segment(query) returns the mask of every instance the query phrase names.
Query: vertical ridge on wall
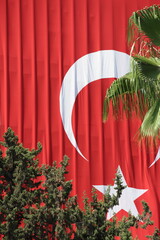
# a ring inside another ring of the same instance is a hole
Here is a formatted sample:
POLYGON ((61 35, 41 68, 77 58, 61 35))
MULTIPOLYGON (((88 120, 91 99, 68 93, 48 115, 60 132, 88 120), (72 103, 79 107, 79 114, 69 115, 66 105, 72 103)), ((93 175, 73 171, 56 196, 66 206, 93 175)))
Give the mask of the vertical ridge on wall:
POLYGON ((47 101, 47 119, 46 123, 47 127, 47 153, 50 153, 50 155, 46 154, 46 160, 48 163, 49 165, 49 159, 52 159, 51 142, 51 138, 50 125, 51 127, 50 114, 51 111, 50 106, 50 74, 50 62, 49 64, 50 59, 50 55, 49 48, 50 44, 49 33, 49 4, 47 0, 46 5, 46 33, 45 31, 46 37, 47 46, 46 51, 46 69, 47 67, 46 74, 46 79, 47 85, 46 89, 47 101))
POLYGON ((19 106, 18 106, 20 110, 19 109, 18 120, 18 135, 21 141, 23 142, 23 134, 22 136, 23 130, 23 109, 22 111, 23 105, 23 96, 22 98, 23 90, 22 72, 22 40, 22 24, 21 7, 21 1, 19 0, 18 13, 18 24, 17 22, 18 28, 18 41, 19 39, 18 45, 19 49, 18 60, 18 76, 17 76, 19 84, 19 106))
POLYGON ((0 8, 0 10, 4 20, 3 23, 1 21, 1 34, 3 35, 4 39, 4 41, 1 36, 1 63, 0 67, 2 67, 1 70, 1 75, 2 79, 4 79, 2 83, 2 87, 4 87, 4 91, 2 95, 1 96, 1 109, 2 107, 4 111, 2 116, 1 114, 1 118, 0 121, 4 129, 6 129, 8 125, 8 91, 7 87, 8 79, 8 73, 7 69, 8 65, 8 57, 7 59, 8 53, 8 23, 7 19, 8 13, 7 3, 6 1, 2 1, 2 8, 0 8))
POLYGON ((32 145, 34 149, 36 147, 37 135, 37 130, 36 132, 37 126, 37 116, 38 112, 37 99, 38 90, 39 90, 37 87, 37 68, 38 58, 37 56, 38 52, 38 48, 37 46, 39 42, 36 40, 38 40, 37 35, 37 29, 39 28, 39 24, 37 20, 37 16, 36 12, 37 10, 36 5, 36 1, 32 1, 32 12, 33 26, 32 31, 33 50, 32 54, 33 61, 32 65, 33 73, 33 79, 31 87, 31 93, 33 90, 32 104, 34 105, 31 105, 32 109, 32 145))

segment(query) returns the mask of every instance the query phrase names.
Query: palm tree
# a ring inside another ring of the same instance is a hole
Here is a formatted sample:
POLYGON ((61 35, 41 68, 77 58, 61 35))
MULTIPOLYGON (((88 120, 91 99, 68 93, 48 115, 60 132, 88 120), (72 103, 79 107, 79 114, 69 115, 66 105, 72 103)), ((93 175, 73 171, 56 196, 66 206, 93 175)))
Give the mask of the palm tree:
POLYGON ((122 108, 127 114, 131 114, 132 112, 136 112, 138 116, 142 117, 143 119, 140 129, 140 135, 143 137, 158 137, 160 130, 160 5, 154 5, 133 13, 129 20, 129 26, 128 39, 131 44, 131 71, 124 76, 114 81, 113 82, 108 90, 107 90, 104 102, 103 118, 105 122, 109 113, 110 101, 112 104, 114 115, 120 114, 120 101, 122 104, 122 108))

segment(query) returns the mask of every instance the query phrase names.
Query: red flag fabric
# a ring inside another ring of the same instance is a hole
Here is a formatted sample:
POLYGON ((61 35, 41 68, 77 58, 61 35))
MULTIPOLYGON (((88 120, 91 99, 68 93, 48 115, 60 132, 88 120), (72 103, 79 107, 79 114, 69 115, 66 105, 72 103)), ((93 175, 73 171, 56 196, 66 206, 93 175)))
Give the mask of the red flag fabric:
MULTIPOLYGON (((119 209, 114 209, 118 216, 126 215, 130 209, 135 216, 142 211, 141 201, 145 200, 149 205, 153 214, 154 226, 145 231, 136 230, 134 235, 143 240, 145 235, 152 234, 155 225, 160 227, 160 213, 159 209, 160 195, 160 162, 157 154, 159 149, 154 146, 146 147, 144 143, 138 143, 134 137, 140 125, 140 120, 135 117, 127 120, 125 117, 115 120, 110 113, 107 123, 102 124, 102 107, 106 89, 110 86, 113 79, 123 75, 129 70, 129 49, 127 45, 127 29, 128 19, 134 11, 155 4, 159 4, 159 0, 136 0, 132 1, 122 0, 67 0, 63 1, 57 0, 0 0, 0 7, 0 137, 9 125, 14 130, 26 147, 36 147, 36 143, 40 141, 44 147, 40 157, 40 163, 50 164, 55 160, 60 161, 65 153, 70 158, 69 177, 73 179, 74 193, 78 194, 80 200, 85 190, 89 194, 93 186, 103 194, 107 185, 115 185, 113 180, 117 169, 122 173, 123 181, 127 188, 122 198, 119 209)), ((113 212, 110 212, 109 218, 113 216, 113 212)))

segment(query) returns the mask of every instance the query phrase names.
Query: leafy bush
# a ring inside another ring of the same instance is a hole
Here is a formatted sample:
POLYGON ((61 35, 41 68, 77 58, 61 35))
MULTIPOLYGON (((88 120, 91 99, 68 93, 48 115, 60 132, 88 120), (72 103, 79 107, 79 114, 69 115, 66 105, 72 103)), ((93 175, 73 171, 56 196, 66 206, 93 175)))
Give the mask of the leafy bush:
MULTIPOLYGON (((147 204, 143 203, 144 213, 137 218, 131 215, 125 217, 119 222, 115 217, 111 221, 106 219, 106 215, 109 209, 118 204, 118 200, 124 188, 119 174, 116 175, 116 195, 111 196, 108 190, 102 200, 98 200, 95 190, 92 194, 92 199, 90 202, 85 196, 84 201, 84 209, 80 209, 76 196, 71 196, 72 186, 71 181, 66 180, 65 176, 67 173, 68 159, 65 155, 59 168, 55 161, 52 166, 45 165, 41 167, 38 165, 39 161, 35 159, 42 149, 41 144, 38 144, 37 150, 31 150, 31 151, 18 142, 18 138, 9 127, 4 136, 4 142, 1 142, 1 145, 6 148, 6 153, 0 152, 0 233, 1 239, 8 240, 43 240, 47 239, 68 240, 66 239, 85 240, 111 240, 118 236, 123 240, 127 240, 132 239, 132 235, 129 230, 131 226, 138 227, 140 220, 144 222, 143 228, 154 223, 150 219, 151 213, 147 204)), ((159 232, 157 229, 154 234, 148 238, 155 240, 159 238, 159 232)))

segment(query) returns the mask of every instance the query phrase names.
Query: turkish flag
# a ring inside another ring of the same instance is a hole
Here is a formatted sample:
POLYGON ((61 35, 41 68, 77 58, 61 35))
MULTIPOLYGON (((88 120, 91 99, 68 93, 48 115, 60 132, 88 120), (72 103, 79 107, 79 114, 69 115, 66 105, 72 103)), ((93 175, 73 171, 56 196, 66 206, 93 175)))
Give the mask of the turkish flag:
MULTIPOLYGON (((8 126, 12 128, 26 147, 35 148, 38 141, 42 142, 43 150, 40 156, 40 163, 50 164, 54 161, 60 161, 65 153, 70 159, 69 178, 73 180, 73 194, 78 194, 81 203, 84 190, 89 196, 93 185, 102 195, 108 185, 114 186, 114 178, 117 171, 121 172, 126 189, 120 200, 120 206, 114 210, 118 217, 128 214, 129 209, 135 216, 142 211, 141 201, 145 200, 149 205, 153 214, 154 226, 144 230, 137 230, 133 233, 142 240, 153 231, 155 226, 160 227, 160 213, 159 209, 160 197, 160 162, 156 156, 159 148, 152 145, 148 147, 142 142, 138 142, 135 137, 141 122, 134 115, 130 120, 125 117, 115 120, 111 112, 106 123, 102 123, 102 112, 103 102, 106 90, 114 79, 123 75, 129 70, 129 49, 127 45, 127 30, 128 20, 133 11, 155 4, 159 4, 159 0, 136 0, 132 1, 124 0, 47 0, 0 0, 0 133, 1 139, 8 126)), ((113 212, 110 212, 108 218, 113 217, 113 212)))

